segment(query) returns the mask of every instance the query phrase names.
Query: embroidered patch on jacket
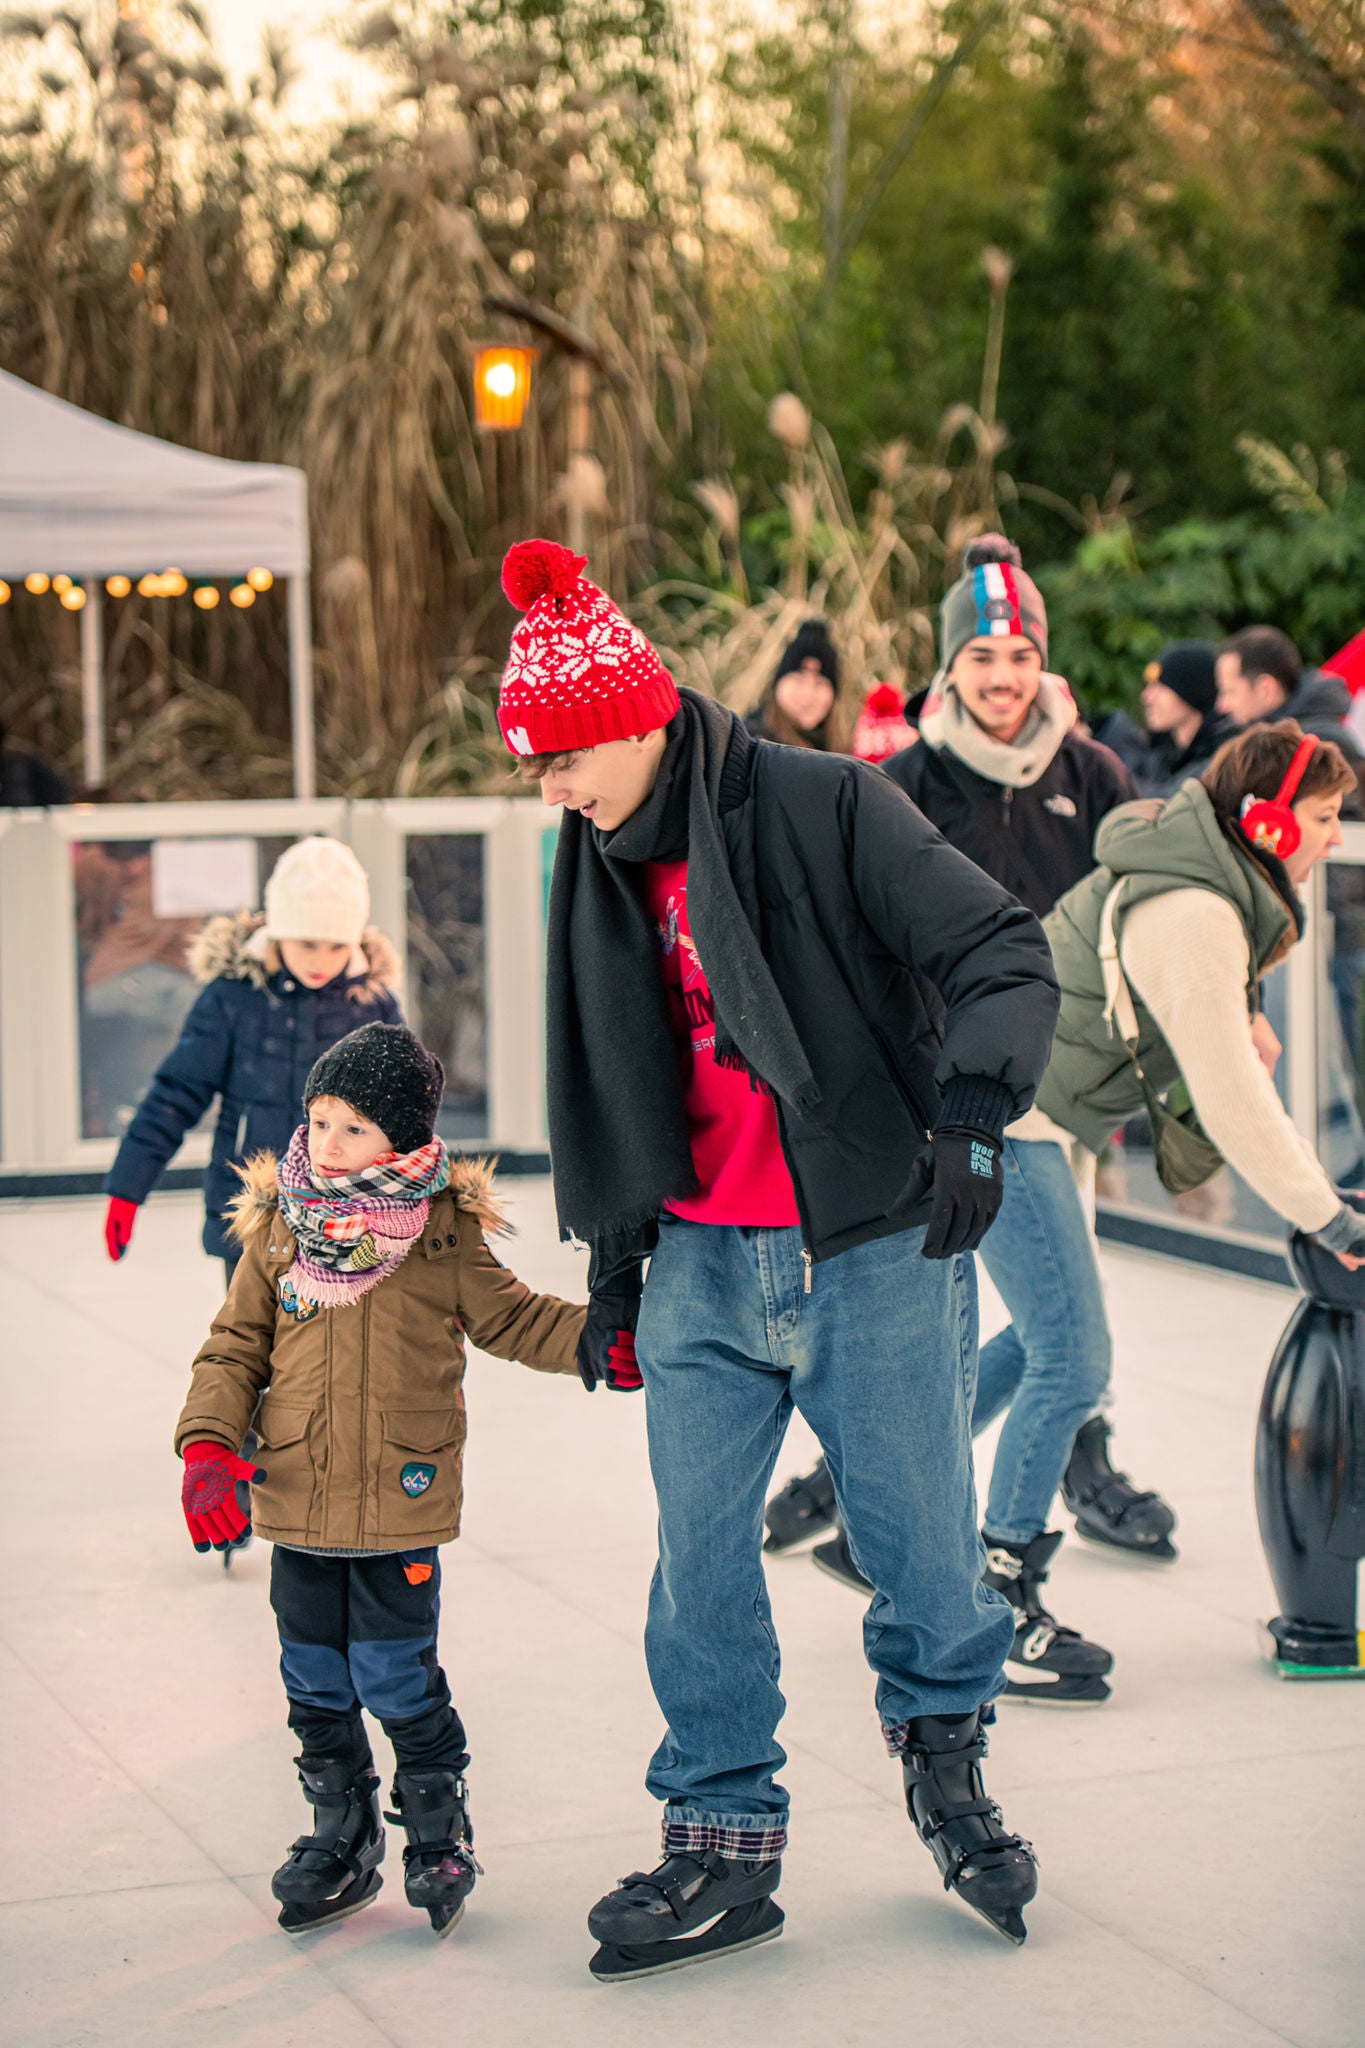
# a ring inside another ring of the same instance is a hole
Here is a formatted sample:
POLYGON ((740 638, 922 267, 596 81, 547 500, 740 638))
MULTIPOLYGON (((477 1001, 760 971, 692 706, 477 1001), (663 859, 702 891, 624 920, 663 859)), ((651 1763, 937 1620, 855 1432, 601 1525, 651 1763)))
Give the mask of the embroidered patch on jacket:
POLYGON ((300 1298, 291 1278, 286 1274, 278 1283, 278 1296, 285 1311, 300 1322, 310 1321, 320 1313, 319 1304, 300 1298))
POLYGON ((400 1474, 400 1482, 403 1489, 410 1497, 419 1497, 429 1489, 436 1476, 436 1468, 433 1464, 421 1462, 413 1462, 404 1465, 400 1474))
POLYGON ((1066 794, 1057 794, 1044 799, 1043 808, 1052 814, 1061 817, 1074 819, 1077 815, 1076 803, 1066 794))
POLYGON ((971 1147, 970 1169, 973 1174, 988 1178, 994 1178, 995 1151, 992 1147, 982 1142, 973 1140, 971 1147))

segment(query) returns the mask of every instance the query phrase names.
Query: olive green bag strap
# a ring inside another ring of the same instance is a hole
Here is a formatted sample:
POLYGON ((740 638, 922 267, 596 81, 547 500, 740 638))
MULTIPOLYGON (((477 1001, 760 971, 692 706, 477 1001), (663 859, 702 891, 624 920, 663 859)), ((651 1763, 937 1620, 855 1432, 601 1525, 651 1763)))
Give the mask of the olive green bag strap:
POLYGON ((1108 893, 1101 912, 1098 951, 1105 993, 1104 1019, 1111 1035, 1120 1039, 1133 1063, 1148 1111, 1158 1176, 1163 1186, 1173 1194, 1187 1193, 1207 1182, 1224 1163, 1222 1156, 1201 1128, 1192 1107, 1179 1116, 1169 1109, 1144 1071, 1138 1054, 1139 1026, 1135 1005, 1120 959, 1116 921, 1119 898, 1125 886, 1125 877, 1108 893))

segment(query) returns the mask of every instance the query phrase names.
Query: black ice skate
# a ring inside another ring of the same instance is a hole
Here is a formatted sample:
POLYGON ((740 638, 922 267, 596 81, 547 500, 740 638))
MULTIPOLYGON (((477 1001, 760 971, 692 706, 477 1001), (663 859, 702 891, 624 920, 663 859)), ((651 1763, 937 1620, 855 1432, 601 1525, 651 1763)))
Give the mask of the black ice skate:
POLYGON ((874 1589, 869 1581, 863 1576, 853 1558, 843 1526, 837 1526, 835 1536, 817 1545, 812 1553, 812 1561, 820 1570, 854 1591, 869 1598, 874 1589))
POLYGON ((468 1815, 466 1784, 458 1772, 447 1768, 417 1769, 397 1768, 391 1794, 396 1811, 384 1814, 387 1821, 404 1829, 409 1839, 403 1853, 405 1892, 408 1903, 427 1912, 435 1933, 444 1938, 463 1916, 466 1901, 482 1868, 473 1852, 473 1831, 468 1815))
POLYGON ((302 1788, 315 1813, 315 1833, 295 1840, 288 1859, 272 1877, 272 1894, 282 1904, 278 1925, 291 1934, 303 1934, 359 1910, 372 1900, 383 1885, 377 1867, 384 1857, 385 1839, 378 1812, 378 1779, 369 1763, 358 1767, 353 1759, 326 1759, 302 1755, 297 1761, 302 1788))
POLYGON ((1062 1482, 1063 1500, 1075 1519, 1078 1534, 1096 1544, 1136 1557, 1165 1562, 1174 1560, 1179 1554, 1170 1539, 1176 1523, 1175 1513, 1157 1492, 1136 1490, 1126 1474, 1113 1468, 1109 1455, 1109 1424, 1102 1414, 1089 1418, 1077 1435, 1062 1482))
POLYGON ((671 1854, 651 1873, 634 1872, 590 1911, 588 1930, 601 1945, 588 1965, 595 1978, 606 1983, 659 1973, 765 1943, 780 1934, 785 1917, 772 1896, 780 1883, 781 1860, 755 1861, 728 1858, 713 1850, 671 1854))
POLYGON ((985 1796, 980 1764, 988 1751, 979 1713, 961 1718, 917 1717, 909 1722, 902 1759, 907 1809, 916 1828, 938 1863, 945 1885, 1014 1945, 1022 1945, 1027 1935, 1022 1910, 1037 1894, 1038 1870, 1031 1844, 1005 1830, 1000 1808, 985 1796))
POLYGON ((1009 1544, 986 1534, 987 1560, 984 1582, 1005 1596, 1015 1609, 1015 1639, 1007 1660, 1005 1699, 1052 1705, 1083 1705, 1103 1703, 1112 1693, 1106 1677, 1113 1665, 1112 1653, 1058 1623, 1041 1602, 1040 1589, 1047 1579, 1050 1562, 1063 1539, 1060 1531, 1041 1534, 1026 1545, 1009 1544))
POLYGON ((834 1523, 836 1511, 833 1484, 823 1458, 810 1474, 792 1480, 768 1502, 765 1512, 768 1534, 763 1548, 770 1555, 788 1554, 822 1534, 834 1523))

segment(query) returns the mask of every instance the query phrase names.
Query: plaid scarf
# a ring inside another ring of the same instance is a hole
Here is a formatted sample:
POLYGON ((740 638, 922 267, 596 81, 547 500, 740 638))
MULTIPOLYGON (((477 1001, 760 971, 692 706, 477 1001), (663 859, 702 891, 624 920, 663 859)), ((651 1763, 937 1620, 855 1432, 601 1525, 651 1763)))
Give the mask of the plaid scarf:
POLYGON ((288 1311, 305 1319, 319 1309, 352 1305, 396 1269, 426 1226, 431 1196, 445 1186, 450 1166, 445 1145, 438 1137, 412 1153, 387 1157, 355 1174, 317 1180, 310 1165, 307 1125, 297 1128, 279 1169, 279 1210, 296 1240, 296 1257, 279 1283, 280 1299, 288 1311))

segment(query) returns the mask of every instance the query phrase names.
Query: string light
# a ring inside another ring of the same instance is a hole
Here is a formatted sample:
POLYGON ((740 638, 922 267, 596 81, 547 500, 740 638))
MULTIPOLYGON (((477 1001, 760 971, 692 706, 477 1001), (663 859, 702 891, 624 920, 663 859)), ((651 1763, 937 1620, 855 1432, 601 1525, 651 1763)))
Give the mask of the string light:
POLYGON ((181 570, 172 567, 165 570, 160 577, 161 595, 168 597, 175 597, 184 594, 188 587, 188 580, 181 570))
POLYGON ((81 585, 68 580, 67 587, 60 592, 60 604, 69 611, 76 612, 84 608, 87 600, 87 593, 81 585))
POLYGON ((52 578, 51 585, 52 591, 60 597, 73 587, 73 580, 69 574, 59 573, 52 578))
POLYGON ((197 586, 194 590, 193 603, 202 610, 212 610, 219 604, 220 594, 215 586, 209 584, 197 586))
POLYGON ((160 594, 160 577, 150 571, 139 578, 137 586, 138 594, 144 597, 153 597, 160 594))
POLYGON ((130 594, 132 587, 131 580, 124 574, 115 574, 106 579, 105 588, 108 595, 115 598, 124 598, 130 594))
POLYGON ((25 588, 30 594, 37 595, 45 594, 50 589, 50 579, 48 575, 42 572, 32 572, 25 577, 25 588))
POLYGON ((11 594, 11 586, 4 579, 0 579, 0 606, 6 603, 10 600, 11 594))
POLYGON ((233 586, 229 593, 230 602, 236 607, 244 609, 254 604, 256 593, 248 583, 243 582, 233 586))
POLYGON ((254 593, 264 593, 272 588, 274 580, 273 573, 266 567, 253 567, 248 570, 245 581, 254 593))

